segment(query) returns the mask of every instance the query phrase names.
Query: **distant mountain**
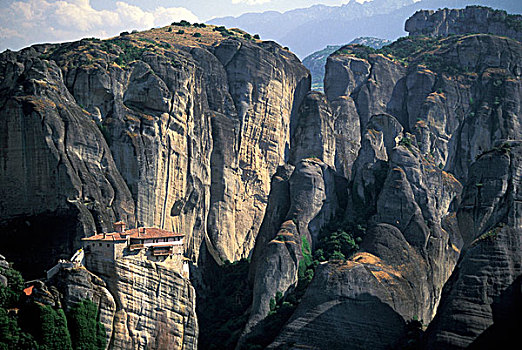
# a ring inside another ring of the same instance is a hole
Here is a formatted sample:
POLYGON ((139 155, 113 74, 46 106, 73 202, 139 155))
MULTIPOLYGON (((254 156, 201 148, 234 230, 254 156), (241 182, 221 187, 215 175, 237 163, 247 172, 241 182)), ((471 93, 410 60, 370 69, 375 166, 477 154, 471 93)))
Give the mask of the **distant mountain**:
POLYGON ((230 27, 237 27, 252 33, 259 33, 264 40, 274 40, 288 47, 301 58, 328 45, 347 43, 358 37, 369 36, 393 40, 406 34, 403 28, 405 20, 419 9, 430 9, 463 7, 469 4, 478 4, 506 10, 512 13, 522 13, 522 5, 520 0, 424 0, 415 2, 415 0, 373 0, 362 4, 352 1, 342 6, 333 6, 317 5, 307 8, 293 10, 282 13, 272 11, 260 13, 250 13, 235 17, 226 17, 213 19, 208 23, 230 27))
MULTIPOLYGON (((325 67, 328 56, 336 51, 344 45, 329 45, 321 50, 313 53, 303 59, 303 63, 310 71, 312 75, 312 89, 314 90, 323 91, 324 83, 325 67)), ((359 37, 347 44, 359 44, 378 49, 392 42, 390 40, 371 37, 359 37)))

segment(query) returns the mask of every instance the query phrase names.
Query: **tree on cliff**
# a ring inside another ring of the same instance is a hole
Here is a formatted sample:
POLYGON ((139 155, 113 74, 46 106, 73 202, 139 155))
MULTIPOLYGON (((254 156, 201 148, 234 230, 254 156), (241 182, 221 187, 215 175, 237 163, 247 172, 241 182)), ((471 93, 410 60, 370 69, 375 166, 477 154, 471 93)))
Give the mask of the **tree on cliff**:
POLYGON ((70 335, 67 326, 67 320, 62 309, 54 309, 48 305, 38 305, 39 311, 40 312, 39 319, 41 327, 41 340, 40 338, 41 349, 47 350, 68 350, 72 349, 72 345, 70 335))
POLYGON ((98 312, 97 306, 91 300, 85 299, 69 311, 67 316, 69 323, 69 328, 74 350, 91 350, 104 349, 106 345, 106 333, 102 324, 97 320, 98 312))

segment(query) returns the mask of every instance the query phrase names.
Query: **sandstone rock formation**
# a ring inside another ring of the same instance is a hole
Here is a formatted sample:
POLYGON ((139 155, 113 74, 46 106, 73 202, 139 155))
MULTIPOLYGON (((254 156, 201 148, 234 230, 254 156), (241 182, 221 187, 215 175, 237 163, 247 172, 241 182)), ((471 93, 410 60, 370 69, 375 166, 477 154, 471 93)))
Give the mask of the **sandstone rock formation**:
MULTIPOLYGON (((429 325, 424 341, 427 348, 479 348, 497 337, 512 334, 519 319, 521 272, 519 198, 521 149, 522 45, 511 22, 520 18, 478 7, 418 13, 405 25, 412 35, 377 51, 357 45, 343 47, 327 59, 324 94, 310 91, 310 75, 294 55, 272 42, 253 41, 239 31, 213 27, 186 27, 180 35, 164 27, 103 41, 94 39, 58 45, 37 45, 19 52, 0 53, 0 235, 8 259, 46 268, 59 257, 68 257, 84 235, 107 229, 118 218, 131 225, 148 225, 185 233, 185 254, 193 263, 192 279, 202 294, 213 282, 204 278, 222 263, 250 257, 248 296, 240 294, 241 316, 230 320, 240 349, 263 332, 277 294, 283 302, 297 290, 304 273, 315 267, 315 276, 268 348, 282 348, 385 349, 399 345, 413 319, 429 325), (351 258, 311 263, 322 230, 334 222, 359 233, 358 250, 351 258), (487 31, 501 35, 462 33, 487 31)), ((198 332, 193 285, 168 266, 143 261, 137 256, 63 271, 41 295, 49 303, 69 307, 84 297, 96 301, 112 348, 196 348, 198 332)))
MULTIPOLYGON (((302 347, 344 349, 349 342, 353 348, 388 348, 396 345, 408 321, 416 319, 428 324, 437 312, 442 290, 454 269, 471 227, 489 224, 490 209, 483 209, 489 217, 474 224, 475 214, 467 216, 468 223, 463 226, 461 217, 467 202, 483 207, 485 198, 461 199, 461 181, 481 182, 469 168, 477 156, 505 140, 519 140, 520 90, 519 63, 522 55, 520 42, 511 39, 479 34, 442 39, 406 38, 382 50, 383 54, 355 46, 343 48, 328 59, 325 89, 330 105, 344 103, 344 119, 357 118, 362 128, 357 158, 350 163, 350 168, 337 168, 351 179, 345 220, 366 222, 368 227, 359 252, 345 263, 327 262, 316 269, 316 276, 293 315, 269 348, 298 348, 302 347)), ((463 310, 484 308, 468 302, 455 306, 442 317, 428 341, 435 348, 453 346, 451 336, 459 349, 474 341, 478 344, 489 339, 508 323, 505 319, 513 319, 513 313, 496 312, 499 326, 483 333, 486 327, 477 327, 472 318, 459 326, 451 317, 465 317, 463 310), (462 342, 461 334, 468 336, 467 342, 462 342), (468 326, 477 331, 468 334, 468 326)), ((507 282, 499 285, 498 294, 509 295, 505 305, 516 305, 518 265, 514 262, 515 270, 509 269, 503 274, 507 282)), ((492 257, 475 262, 488 272, 496 259, 492 257)), ((493 318, 490 313, 475 323, 491 326, 493 318)), ((453 293, 464 293, 470 282, 463 282, 462 287, 453 293)), ((504 201, 500 201, 502 209, 510 206, 504 201)), ((356 130, 351 133, 352 140, 358 137, 356 130)), ((259 281, 268 281, 261 272, 259 281)))
MULTIPOLYGON (((33 264, 37 262, 42 270, 51 266, 58 257, 68 258, 84 236, 110 229, 113 222, 122 219, 130 226, 147 225, 185 233, 185 254, 197 264, 200 251, 209 252, 218 263, 248 256, 252 250, 267 204, 271 178, 278 166, 288 160, 292 132, 296 127, 298 109, 310 87, 309 73, 292 53, 271 42, 245 40, 238 36, 223 35, 212 27, 197 30, 205 33, 197 41, 193 35, 196 29, 191 27, 185 35, 170 33, 164 28, 103 41, 93 39, 59 45, 39 45, 16 52, 5 51, 0 58, 2 168, 0 183, 5 192, 0 201, 1 232, 8 254, 16 261, 31 264, 22 268, 39 276, 33 264), (25 259, 29 254, 37 257, 31 261, 25 259), (26 241, 34 242, 27 250, 26 241)), ((99 299, 105 314, 103 322, 110 335, 110 348, 163 348, 168 344, 178 348, 195 348, 198 334, 193 286, 170 269, 145 262, 124 260, 87 267, 106 282, 106 286, 98 279, 85 271, 72 271, 58 282, 71 304, 79 295, 99 299)))
POLYGON ((95 230, 97 226, 105 228, 118 217, 134 223, 134 203, 129 191, 117 169, 110 151, 100 131, 92 119, 88 117, 76 103, 64 83, 62 72, 54 61, 46 62, 38 58, 39 51, 46 47, 28 48, 18 53, 4 52, 1 60, 2 110, 1 114, 2 170, 0 174, 0 181, 3 191, 0 207, 2 222, 2 236, 11 259, 22 264, 29 262, 21 257, 27 253, 35 257, 31 264, 40 263, 49 268, 53 262, 48 260, 66 252, 71 253, 73 247, 79 245, 79 239, 82 235, 95 230), (26 251, 24 242, 33 242, 26 251))
POLYGON ((335 128, 333 122, 332 112, 324 95, 317 92, 310 92, 303 101, 299 110, 296 125, 291 144, 292 145, 289 162, 294 165, 303 159, 310 158, 318 159, 329 165, 333 166, 335 162, 335 137, 334 139, 335 128))
POLYGON ((464 189, 461 205, 457 215, 460 229, 464 238, 464 246, 459 264, 445 288, 436 318, 429 326, 426 343, 428 349, 462 349, 475 342, 483 348, 495 344, 499 345, 508 339, 514 339, 520 330, 520 287, 522 256, 522 224, 520 216, 520 170, 522 159, 522 144, 518 141, 499 144, 497 148, 482 155, 472 166, 469 179, 464 189), (483 337, 491 337, 489 343, 479 337, 484 333, 483 337))
MULTIPOLYGON (((217 260, 235 260, 249 255, 264 214, 271 176, 288 157, 292 126, 300 103, 309 89, 310 75, 294 55, 272 42, 254 42, 234 37, 226 38, 209 27, 200 41, 190 35, 179 35, 160 29, 104 41, 93 39, 59 45, 39 45, 16 52, 5 51, 0 58, 0 81, 2 92, 2 169, 0 182, 6 193, 0 200, 0 212, 3 237, 8 237, 9 253, 14 260, 21 260, 21 252, 28 253, 18 243, 24 240, 35 240, 53 256, 67 257, 83 236, 108 229, 115 220, 125 220, 129 226, 146 225, 187 233, 187 253, 196 262, 202 242, 206 240, 217 260)), ((39 254, 45 268, 53 264, 39 254)))
POLYGON ((84 299, 89 299, 97 304, 100 315, 99 320, 105 328, 107 336, 107 347, 113 349, 165 349, 169 348, 184 349, 197 349, 198 326, 195 311, 195 292, 189 281, 185 279, 177 272, 163 265, 131 258, 124 258, 103 266, 92 267, 96 275, 82 267, 78 268, 64 269, 51 281, 61 293, 64 307, 69 308, 84 299))
POLYGON ((411 35, 420 35, 445 36, 453 34, 486 33, 502 36, 506 36, 522 41, 522 30, 520 23, 522 16, 509 14, 505 11, 479 6, 468 6, 464 9, 450 9, 446 8, 438 11, 428 10, 424 10, 418 11, 405 22, 405 30, 411 35))
POLYGON ((466 179, 469 165, 482 152, 492 148, 494 143, 506 139, 519 139, 518 117, 520 109, 520 69, 518 63, 521 56, 521 43, 511 39, 479 34, 447 39, 403 39, 388 47, 385 52, 391 58, 356 47, 346 47, 330 57, 327 63, 327 74, 325 87, 327 96, 342 94, 354 103, 363 128, 371 116, 382 113, 393 115, 405 129, 416 136, 417 145, 425 157, 432 157, 435 164, 451 171, 460 179, 466 179), (402 66, 400 60, 410 59, 407 70, 402 66), (506 123, 494 124, 496 118, 506 118, 506 123), (414 50, 424 46, 428 52, 414 50), (502 51, 505 55, 496 55, 502 51))
POLYGON ((347 220, 368 219, 368 228, 361 246, 361 251, 345 263, 326 263, 318 267, 317 274, 295 313, 270 348, 281 346, 310 346, 318 348, 325 344, 331 349, 343 349, 348 342, 356 349, 376 348, 383 349, 393 345, 402 332, 407 321, 418 318, 429 322, 434 315, 440 296, 440 291, 452 271, 457 259, 460 239, 442 228, 443 217, 448 215, 449 205, 462 188, 455 179, 424 159, 416 148, 401 144, 402 127, 391 115, 379 115, 372 118, 369 122, 356 163, 347 210, 347 220), (332 319, 337 326, 331 327, 332 319), (336 332, 343 334, 333 337, 336 332), (368 337, 375 333, 378 337, 368 337))
POLYGON ((346 189, 347 183, 328 166, 317 159, 303 159, 294 167, 286 166, 279 169, 273 180, 273 185, 267 210, 252 257, 250 276, 253 284, 253 291, 252 310, 244 332, 244 337, 252 336, 251 331, 255 334, 255 326, 270 312, 269 301, 279 292, 284 294, 297 285, 298 278, 298 271, 303 260, 303 256, 306 246, 312 247, 313 242, 317 240, 321 228, 325 225, 340 211, 344 209, 342 205, 347 203, 342 199, 346 189))
MULTIPOLYGON (((220 115, 212 123, 214 129, 219 136, 215 137, 211 161, 212 181, 210 207, 208 222, 208 233, 211 241, 222 258, 234 261, 242 257, 247 257, 254 245, 256 236, 262 221, 270 187, 270 180, 279 165, 287 159, 290 146, 290 136, 299 106, 310 86, 310 77, 308 72, 293 55, 282 49, 276 44, 269 42, 253 45, 247 42, 228 40, 215 48, 214 53, 225 69, 227 75, 219 78, 223 81, 228 81, 228 91, 234 104, 216 110, 220 115)), ((208 90, 213 89, 212 84, 206 84, 208 90)))

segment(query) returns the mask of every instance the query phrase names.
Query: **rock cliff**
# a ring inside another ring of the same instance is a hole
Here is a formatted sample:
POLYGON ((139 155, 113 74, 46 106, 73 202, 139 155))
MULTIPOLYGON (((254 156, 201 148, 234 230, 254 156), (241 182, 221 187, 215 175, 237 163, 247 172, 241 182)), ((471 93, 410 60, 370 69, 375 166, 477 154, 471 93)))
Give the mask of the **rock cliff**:
POLYGON ((450 9, 446 8, 438 11, 428 10, 424 10, 418 11, 405 22, 405 30, 411 35, 445 36, 454 34, 485 33, 502 36, 510 37, 520 41, 522 38, 522 25, 521 27, 522 16, 518 15, 510 14, 504 11, 481 6, 468 6, 464 9, 450 9))
POLYGON ((368 220, 368 227, 361 243, 360 251, 346 262, 329 262, 318 266, 315 277, 294 314, 270 348, 292 344, 296 347, 307 345, 318 349, 327 344, 328 349, 343 349, 348 342, 356 349, 376 348, 383 349, 393 345, 403 331, 407 321, 418 318, 429 322, 435 313, 443 286, 453 269, 458 257, 460 238, 443 228, 444 222, 448 217, 450 204, 460 192, 461 187, 459 182, 422 157, 418 149, 399 143, 404 139, 403 130, 399 123, 390 115, 378 115, 370 119, 355 166, 346 213, 347 220, 355 222, 359 219, 368 220), (380 337, 368 337, 375 332, 380 337), (332 329, 331 323, 338 325, 332 329), (341 334, 333 338, 334 333, 341 334))
POLYGON ((522 144, 518 141, 499 144, 497 148, 483 154, 471 167, 469 180, 464 189, 460 208, 457 214, 460 229, 464 238, 464 246, 459 263, 444 290, 440 306, 435 320, 430 324, 426 341, 428 349, 461 349, 473 344, 480 348, 486 348, 496 343, 495 338, 501 344, 508 339, 513 339, 520 330, 521 321, 520 310, 520 287, 522 256, 520 205, 520 176, 522 156, 522 144))
MULTIPOLYGON (((110 229, 115 220, 125 220, 129 226, 148 225, 185 233, 185 254, 197 265, 200 251, 208 252, 217 263, 247 257, 251 252, 267 205, 271 177, 289 157, 293 129, 304 130, 305 124, 297 124, 298 109, 310 87, 310 74, 293 54, 274 43, 250 39, 241 31, 232 32, 218 27, 180 27, 175 25, 107 40, 89 39, 58 45, 37 45, 18 52, 5 51, 0 58, 2 168, 0 172, 0 183, 4 194, 0 200, 1 231, 8 255, 26 271, 37 276, 60 257, 67 258, 80 244, 80 238, 110 229), (34 270, 35 262, 42 270, 34 270)), ((111 348, 196 348, 198 334, 193 286, 171 269, 150 263, 125 260, 88 267, 96 276, 84 270, 75 270, 56 278, 70 305, 80 296, 99 300, 111 348)), ((332 158, 332 141, 324 156, 332 158)), ((320 123, 329 121, 322 115, 320 123)))
POLYGON ((66 310, 86 298, 92 301, 99 307, 99 320, 105 328, 107 339, 107 347, 113 349, 197 349, 198 324, 195 312, 195 292, 189 281, 185 279, 175 270, 163 265, 131 258, 117 259, 113 264, 101 266, 97 269, 93 268, 94 274, 83 267, 62 269, 49 283, 60 292, 62 305, 66 310))
POLYGON ((387 113, 395 117, 408 133, 415 135, 416 143, 424 157, 428 157, 437 165, 454 173, 458 179, 466 179, 469 166, 482 151, 491 149, 496 142, 507 139, 520 139, 519 128, 520 98, 520 72, 519 63, 521 52, 520 41, 489 35, 477 34, 437 39, 425 38, 404 38, 384 48, 380 52, 359 46, 349 46, 342 49, 328 59, 327 69, 326 93, 330 100, 340 95, 347 96, 348 101, 353 100, 356 112, 361 121, 361 128, 365 127, 372 115, 387 113), (497 118, 506 119, 506 123, 495 124, 497 118))
POLYGON ((30 253, 40 257, 44 266, 52 266, 45 256, 68 255, 83 236, 108 229, 114 220, 123 219, 131 226, 142 224, 187 233, 187 254, 196 262, 202 242, 206 241, 216 260, 236 260, 250 253, 265 210, 271 177, 278 166, 288 158, 291 130, 299 106, 310 85, 309 74, 294 55, 274 43, 243 39, 242 32, 225 35, 214 27, 202 28, 190 27, 178 35, 170 26, 103 41, 91 39, 59 45, 39 45, 16 52, 5 51, 0 57, 2 167, 0 183, 5 192, 0 201, 0 212, 3 237, 7 237, 9 255, 18 262, 27 251, 19 242, 33 240, 52 254, 30 253))
POLYGON ((270 310, 270 301, 278 292, 284 294, 288 292, 297 285, 299 270, 303 271, 307 252, 318 238, 320 229, 333 219, 335 215, 342 211, 346 203, 343 197, 346 191, 347 183, 345 179, 335 173, 333 169, 318 159, 302 159, 295 167, 287 166, 281 167, 274 177, 271 195, 266 214, 252 256, 250 275, 253 285, 252 308, 244 333, 244 338, 255 336, 260 331, 255 329, 256 325, 267 316, 270 310))
MULTIPOLYGON (((519 35, 520 17, 478 7, 417 13, 405 25, 412 35, 377 50, 359 45, 344 46, 327 59, 324 94, 310 91, 310 75, 296 57, 275 43, 252 39, 242 31, 210 26, 175 25, 105 40, 89 39, 58 45, 37 45, 19 52, 0 53, 0 224, 6 255, 27 270, 37 261, 43 269, 59 256, 71 253, 84 235, 105 230, 118 218, 132 225, 148 225, 185 233, 185 255, 192 261, 191 284, 169 266, 128 258, 61 272, 47 296, 67 307, 86 297, 98 303, 111 348, 196 348, 198 333, 193 284, 207 305, 219 271, 234 272, 234 264, 217 265, 245 257, 236 276, 249 276, 231 296, 214 293, 219 299, 234 302, 215 326, 218 332, 229 332, 226 349, 252 347, 334 349, 403 348, 413 324, 418 326, 415 345, 431 348, 479 348, 499 337, 513 335, 519 322, 521 270, 519 202, 521 148, 522 46, 519 35), (342 251, 340 236, 350 248, 342 251), (429 325, 423 336, 422 324, 429 325)), ((211 314, 204 317, 206 327, 213 327, 211 314)))
MULTIPOLYGON (((345 204, 345 221, 368 225, 358 252, 345 262, 328 262, 317 266, 313 280, 293 314, 269 348, 300 347, 343 349, 349 343, 354 349, 398 347, 413 319, 428 324, 440 311, 426 339, 434 348, 463 347, 471 343, 480 345, 494 337, 514 316, 502 306, 503 311, 484 314, 481 302, 468 300, 468 286, 482 296, 481 282, 461 276, 462 286, 451 289, 459 275, 460 267, 453 272, 463 248, 465 255, 471 227, 491 227, 489 200, 482 196, 470 198, 466 189, 461 197, 462 183, 482 184, 482 177, 477 178, 477 165, 470 166, 484 152, 509 140, 519 140, 520 106, 521 93, 519 64, 522 54, 520 41, 493 35, 476 34, 439 38, 404 38, 378 51, 356 45, 344 47, 327 59, 325 91, 336 124, 335 132, 354 123, 336 125, 339 120, 358 120, 360 127, 347 132, 357 156, 346 162, 346 154, 338 151, 345 145, 336 144, 336 166, 345 161, 348 167, 338 166, 337 170, 350 179, 345 204), (481 207, 487 218, 481 219, 472 214, 464 215, 468 208, 481 207), (467 311, 475 309, 482 319, 461 321, 467 311), (439 309, 443 287, 448 295, 439 309), (498 325, 484 333, 497 316, 498 325)), ((515 299, 520 273, 516 267, 517 253, 500 248, 506 258, 487 257, 470 258, 474 265, 466 271, 495 269, 498 258, 501 266, 516 266, 499 273, 506 280, 498 283, 497 294, 489 299, 507 298, 504 305, 517 305, 515 299)), ((296 278, 281 278, 288 283, 283 285, 273 282, 265 273, 258 271, 254 286, 253 315, 268 314, 268 297, 259 297, 264 293, 274 296, 281 286, 288 292, 297 282, 296 278), (256 293, 256 282, 263 285, 262 293, 256 293)), ((501 199, 498 206, 505 210, 510 205, 501 199)), ((517 247, 517 234, 507 240, 517 247)), ((495 188, 517 188, 499 184, 495 188)), ((311 236, 313 245, 317 245, 317 237, 311 236)), ((283 266, 297 266, 287 261, 283 266)))

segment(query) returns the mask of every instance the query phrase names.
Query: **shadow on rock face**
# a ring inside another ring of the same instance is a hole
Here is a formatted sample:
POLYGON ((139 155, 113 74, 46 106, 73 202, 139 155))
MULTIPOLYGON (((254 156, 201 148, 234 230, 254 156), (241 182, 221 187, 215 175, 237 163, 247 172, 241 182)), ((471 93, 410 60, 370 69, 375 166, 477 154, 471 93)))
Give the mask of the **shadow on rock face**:
POLYGON ((522 331, 522 276, 520 276, 498 297, 497 297, 492 305, 494 323, 481 334, 467 349, 475 350, 499 348, 503 347, 507 349, 512 347, 513 340, 518 338, 522 331))
POLYGON ((292 328, 293 332, 285 333, 291 336, 287 342, 286 337, 279 337, 267 348, 276 349, 287 346, 291 349, 298 348, 303 345, 310 349, 328 349, 332 350, 357 349, 385 349, 393 345, 394 341, 404 332, 406 324, 403 318, 389 306, 376 297, 365 293, 359 295, 355 298, 341 298, 320 304, 309 310, 304 314, 293 317, 286 327, 292 328))
POLYGON ((1 253, 5 255, 8 260, 13 262, 16 269, 22 272, 25 279, 41 278, 45 276, 45 271, 53 267, 60 258, 69 259, 74 251, 75 246, 79 245, 79 236, 77 227, 78 219, 77 212, 72 209, 67 211, 47 213, 34 216, 26 216, 0 222, 1 253))

